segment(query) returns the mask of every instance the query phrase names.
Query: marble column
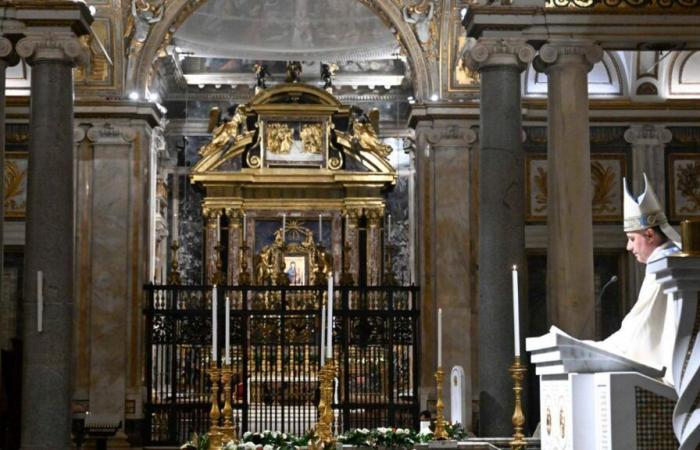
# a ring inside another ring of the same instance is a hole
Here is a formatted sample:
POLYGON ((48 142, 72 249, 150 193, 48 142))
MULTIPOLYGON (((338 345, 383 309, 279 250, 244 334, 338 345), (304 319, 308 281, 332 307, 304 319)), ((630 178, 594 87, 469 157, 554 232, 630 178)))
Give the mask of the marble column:
POLYGON ((16 50, 32 67, 31 79, 30 136, 28 163, 24 296, 23 303, 24 326, 23 333, 22 444, 22 449, 70 449, 73 347, 74 285, 73 281, 74 257, 74 237, 73 94, 72 68, 83 51, 78 40, 71 32, 27 35, 18 42, 16 50), (40 271, 42 275, 43 289, 38 293, 37 282, 40 271), (42 318, 43 324, 39 330, 38 318, 42 318))
MULTIPOLYGON (((0 37, 0 167, 4 168, 5 164, 5 139, 6 141, 5 105, 6 70, 8 66, 8 59, 13 52, 14 48, 10 40, 4 37, 0 37)), ((4 201, 0 201, 0 268, 4 267, 4 201)), ((0 277, 0 299, 4 299, 4 288, 3 277, 0 277)), ((0 183, 0 199, 4 199, 4 183, 0 183)), ((0 361, 0 369, 3 368, 0 361)))
MULTIPOLYGON (((138 257, 129 251, 134 243, 130 238, 132 212, 139 210, 128 190, 129 186, 140 184, 132 176, 132 151, 138 132, 130 126, 118 126, 105 122, 91 127, 87 132, 87 138, 92 144, 92 195, 89 209, 91 257, 89 323, 90 369, 89 396, 90 412, 96 416, 120 418, 124 422, 128 379, 128 371, 124 368, 133 350, 128 343, 133 339, 129 330, 130 302, 125 300, 134 298, 130 283, 132 271, 128 269, 138 257)), ((110 439, 110 448, 127 446, 126 435, 120 430, 114 438, 110 439)), ((142 180, 146 186, 148 181, 142 180)))
POLYGON ((241 246, 243 242, 242 229, 242 219, 243 215, 241 209, 228 208, 225 212, 229 222, 228 233, 227 266, 227 283, 230 285, 237 285, 241 268, 241 246))
POLYGON ((343 254, 344 259, 343 264, 347 264, 349 268, 348 272, 352 279, 352 284, 357 285, 359 281, 359 227, 358 227, 361 211, 357 209, 347 209, 345 212, 345 240, 343 254))
POLYGON ((594 317, 594 278, 593 261, 592 194, 591 178, 588 85, 587 74, 603 55, 602 48, 587 41, 563 40, 551 40, 542 47, 534 64, 535 68, 546 73, 548 77, 548 152, 547 175, 548 208, 547 289, 547 309, 550 323, 579 338, 595 338, 595 320, 586 320, 581 318, 594 317))
MULTIPOLYGON (((658 198, 665 203, 666 195, 665 154, 665 145, 671 141, 672 137, 671 131, 663 125, 649 124, 634 124, 624 132, 624 138, 632 147, 632 172, 628 179, 628 184, 633 191, 633 195, 639 195, 643 192, 644 186, 643 174, 645 172, 658 198)), ((628 253, 629 283, 627 304, 629 309, 635 303, 645 275, 645 265, 638 263, 632 254, 628 253)))
POLYGON ((217 253, 217 248, 220 244, 220 218, 221 210, 204 207, 203 211, 205 226, 205 249, 204 256, 205 284, 213 284, 218 280, 215 280, 217 272, 217 263, 222 256, 217 253))
POLYGON ((382 280, 382 238, 381 240, 382 231, 381 227, 384 215, 384 208, 370 208, 365 210, 365 215, 367 219, 367 239, 366 244, 367 266, 367 286, 374 286, 380 285, 382 280))
POLYGON ((473 70, 478 70, 481 77, 479 180, 479 293, 479 382, 480 436, 507 436, 513 432, 509 419, 513 410, 512 382, 508 370, 514 359, 511 266, 525 267, 524 204, 524 154, 522 146, 521 107, 521 73, 534 56, 534 49, 519 39, 490 39, 482 38, 465 54, 465 63, 473 70))

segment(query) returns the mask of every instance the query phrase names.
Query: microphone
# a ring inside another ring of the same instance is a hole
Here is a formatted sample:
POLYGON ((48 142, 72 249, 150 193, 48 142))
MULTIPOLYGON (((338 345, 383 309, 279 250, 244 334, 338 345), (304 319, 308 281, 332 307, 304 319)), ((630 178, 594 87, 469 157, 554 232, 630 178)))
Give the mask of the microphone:
POLYGON ((613 284, 618 281, 617 275, 613 275, 603 286, 601 289, 597 299, 596 298, 595 313, 595 319, 596 333, 597 339, 601 339, 602 327, 602 300, 607 288, 613 284))

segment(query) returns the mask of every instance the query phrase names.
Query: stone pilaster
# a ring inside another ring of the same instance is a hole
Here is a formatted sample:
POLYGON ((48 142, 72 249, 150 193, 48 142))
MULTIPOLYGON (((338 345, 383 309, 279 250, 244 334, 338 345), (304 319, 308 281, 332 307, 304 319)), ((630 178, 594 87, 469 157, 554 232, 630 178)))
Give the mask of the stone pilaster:
POLYGON ((24 322, 23 337, 22 449, 70 449, 73 347, 74 289, 74 234, 73 97, 72 66, 82 54, 81 44, 71 31, 27 35, 17 43, 16 51, 32 65, 31 81, 30 136, 28 163, 25 263, 25 281, 23 307, 24 322), (43 288, 40 294, 37 289, 38 272, 43 276, 43 288), (40 313, 43 318, 42 330, 38 329, 37 317, 40 313), (43 303, 43 313, 37 306, 43 303))
POLYGON ((218 253, 216 248, 220 243, 220 228, 221 210, 204 207, 203 212, 205 227, 205 251, 204 256, 205 284, 214 284, 217 271, 217 262, 223 255, 218 253), (218 232, 219 236, 217 237, 218 232))
MULTIPOLYGON (((470 216, 473 210, 470 196, 471 186, 470 152, 477 139, 477 133, 466 121, 454 118, 460 111, 454 110, 447 114, 436 114, 428 108, 425 115, 415 121, 416 139, 415 160, 419 177, 417 184, 418 216, 416 220, 419 246, 419 258, 418 283, 421 287, 421 348, 422 360, 420 378, 421 404, 425 408, 428 398, 434 398, 437 343, 437 309, 443 308, 443 369, 448 375, 453 366, 459 365, 469 371, 473 364, 470 350, 474 341, 472 313, 475 302, 471 295, 473 279, 471 269, 476 263, 472 257, 473 242, 470 216)), ((467 406, 465 427, 471 427, 472 381, 470 376, 463 393, 467 406)), ((450 414, 450 377, 447 375, 443 388, 443 398, 447 419, 450 414)))
POLYGON ((544 44, 534 65, 537 70, 545 72, 548 77, 548 178, 547 183, 548 205, 547 292, 548 316, 551 323, 579 338, 594 338, 595 320, 581 320, 586 317, 594 317, 593 236, 591 198, 590 145, 587 74, 603 55, 602 48, 587 41, 563 40, 553 41, 544 44))
POLYGON ((371 208, 364 211, 367 221, 367 238, 366 242, 367 268, 367 286, 373 286, 380 285, 382 280, 382 241, 381 237, 382 233, 382 225, 384 214, 384 208, 371 208))
POLYGON ((522 146, 521 107, 521 73, 534 56, 534 49, 522 40, 483 38, 465 54, 465 63, 473 70, 478 70, 481 77, 479 184, 479 324, 490 324, 479 327, 479 382, 480 434, 484 436, 508 436, 512 431, 509 421, 503 419, 512 416, 513 407, 512 384, 508 369, 513 360, 513 331, 511 266, 525 267, 524 204, 524 154, 522 146))
MULTIPOLYGON (((129 327, 130 317, 131 281, 132 271, 128 269, 141 252, 134 254, 129 251, 132 247, 130 228, 132 209, 139 209, 132 203, 134 199, 128 189, 136 180, 132 179, 132 152, 138 132, 132 127, 101 123, 90 128, 87 132, 87 138, 92 144, 92 187, 91 204, 88 210, 90 225, 90 246, 91 252, 89 324, 90 368, 89 397, 90 413, 98 416, 119 418, 125 422, 125 400, 127 396, 128 371, 124 368, 132 350, 129 346, 131 339, 129 327)), ((121 432, 110 441, 110 447, 127 446, 125 433, 121 432)))

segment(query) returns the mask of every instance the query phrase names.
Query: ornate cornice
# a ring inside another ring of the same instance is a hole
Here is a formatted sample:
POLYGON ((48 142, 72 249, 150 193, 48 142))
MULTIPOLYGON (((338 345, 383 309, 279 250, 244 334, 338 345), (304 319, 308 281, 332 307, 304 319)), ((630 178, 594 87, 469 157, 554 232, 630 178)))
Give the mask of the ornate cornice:
POLYGON ((465 51, 464 56, 464 63, 472 70, 480 70, 486 67, 495 66, 510 66, 518 68, 520 71, 524 70, 533 59, 535 55, 535 49, 522 39, 480 38, 472 48, 465 51))
POLYGON ((590 41, 570 40, 563 40, 559 41, 551 41, 545 44, 540 48, 538 56, 533 62, 533 66, 537 71, 545 72, 569 65, 575 64, 584 66, 588 72, 593 68, 593 65, 601 61, 604 53, 602 47, 590 41))
POLYGON ((16 46, 17 53, 23 58, 27 58, 30 64, 41 60, 64 61, 76 65, 85 63, 89 56, 85 51, 78 38, 71 33, 44 32, 46 33, 31 34, 21 39, 16 46))

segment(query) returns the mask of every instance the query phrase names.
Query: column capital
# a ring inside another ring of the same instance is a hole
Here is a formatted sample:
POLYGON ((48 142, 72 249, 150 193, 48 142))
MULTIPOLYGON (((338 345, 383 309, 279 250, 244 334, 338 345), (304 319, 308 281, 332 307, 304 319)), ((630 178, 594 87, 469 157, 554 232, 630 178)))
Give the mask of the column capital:
POLYGON ((12 52, 14 47, 11 41, 5 37, 0 36, 0 59, 4 59, 8 57, 12 52))
POLYGON ((533 59, 536 53, 534 48, 526 43, 525 39, 511 38, 506 39, 494 38, 480 38, 475 45, 464 53, 464 62, 469 69, 479 71, 490 66, 513 66, 522 72, 533 59))
POLYGON ((136 138, 137 134, 136 130, 130 127, 115 126, 108 122, 103 124, 91 127, 86 133, 87 137, 92 143, 100 145, 126 145, 133 141, 136 138))
POLYGON ((478 139, 478 131, 476 131, 467 124, 456 121, 438 121, 433 123, 433 126, 424 130, 425 138, 430 145, 436 148, 448 148, 471 147, 478 139))
POLYGON ((242 219, 243 215, 243 210, 239 208, 226 208, 224 212, 227 218, 229 219, 230 223, 237 227, 242 219))
POLYGON ((31 64, 37 61, 43 60, 62 61, 68 62, 74 65, 82 64, 87 60, 88 56, 78 38, 73 33, 42 32, 42 33, 30 34, 20 40, 16 46, 17 53, 23 58, 27 58, 31 64))
POLYGON ((672 138, 672 134, 670 130, 663 125, 649 124, 633 124, 624 133, 624 137, 625 141, 633 145, 657 145, 666 144, 670 142, 672 138))
POLYGON ((214 208, 204 206, 202 212, 207 226, 211 227, 215 227, 218 220, 222 212, 220 208, 214 208))
POLYGON ((368 208, 364 210, 365 215, 368 220, 369 227, 378 227, 382 220, 384 216, 384 207, 377 207, 375 208, 368 208))
POLYGON ((596 44, 592 41, 582 40, 565 40, 557 41, 553 40, 544 44, 540 49, 538 54, 533 63, 533 67, 538 71, 547 73, 549 70, 571 64, 582 64, 589 72, 593 67, 593 65, 601 61, 604 53, 602 47, 596 44))

